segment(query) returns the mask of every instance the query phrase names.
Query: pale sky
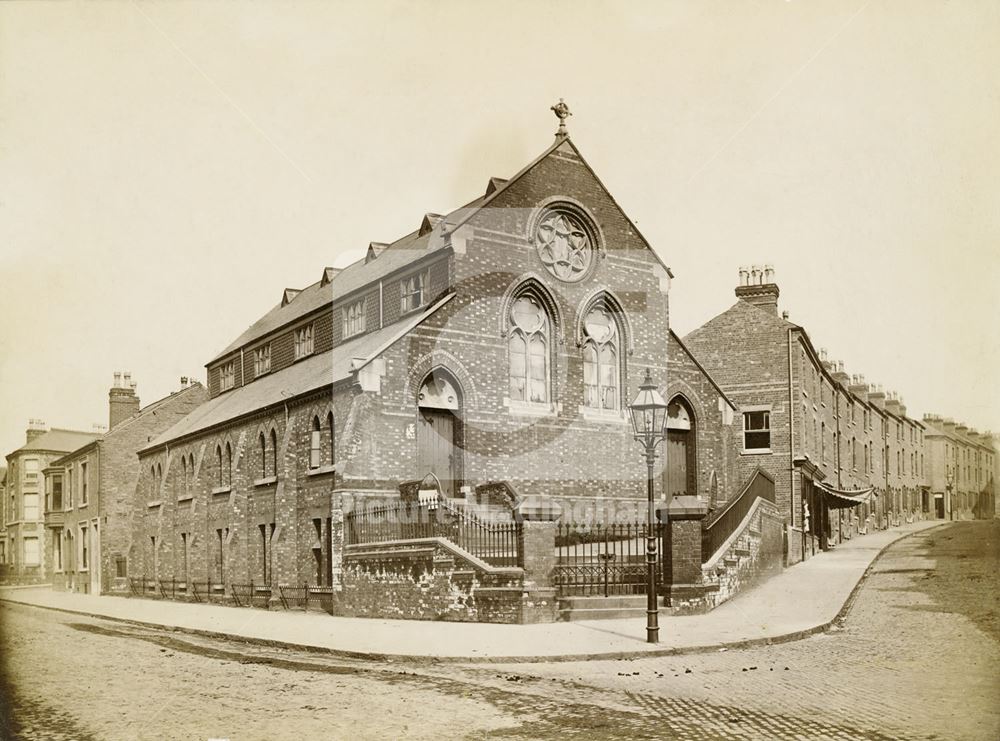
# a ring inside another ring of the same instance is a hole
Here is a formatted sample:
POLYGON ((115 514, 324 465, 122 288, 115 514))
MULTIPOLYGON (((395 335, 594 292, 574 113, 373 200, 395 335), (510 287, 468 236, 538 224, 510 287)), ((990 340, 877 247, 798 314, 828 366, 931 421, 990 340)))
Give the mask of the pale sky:
POLYGON ((325 266, 353 261, 371 241, 390 241, 416 228, 426 211, 445 212, 481 194, 490 176, 509 177, 549 145, 557 123, 548 107, 563 96, 573 111, 568 127, 576 145, 676 275, 671 296, 672 325, 681 336, 731 305, 740 264, 773 263, 784 309, 851 372, 900 392, 912 417, 931 411, 1000 431, 1000 403, 993 378, 1000 363, 997 300, 1000 277, 1000 4, 995 2, 765 0, 715 3, 457 2, 0 4, 0 452, 21 446, 28 417, 82 430, 107 421, 107 394, 114 370, 131 370, 144 405, 177 389, 182 374, 204 379, 204 363, 280 299, 282 290, 315 282, 325 266))

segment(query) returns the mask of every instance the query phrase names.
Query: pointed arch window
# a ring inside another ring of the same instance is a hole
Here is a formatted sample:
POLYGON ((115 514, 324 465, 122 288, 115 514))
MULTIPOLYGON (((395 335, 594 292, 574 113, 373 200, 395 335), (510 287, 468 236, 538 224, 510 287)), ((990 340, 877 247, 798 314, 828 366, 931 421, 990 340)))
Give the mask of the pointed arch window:
POLYGON ((258 440, 258 448, 259 456, 260 474, 261 478, 265 478, 267 475, 267 454, 266 439, 264 433, 260 432, 258 440))
POLYGON ((278 473, 278 451, 276 431, 273 427, 270 432, 271 454, 271 475, 277 477, 278 473))
POLYGON ((187 457, 182 455, 181 458, 182 463, 181 482, 181 488, 183 496, 187 497, 189 493, 189 479, 187 457))
POLYGON ((226 455, 225 462, 225 479, 224 486, 231 486, 232 478, 232 449, 230 443, 227 442, 225 451, 226 455))
POLYGON ((336 448, 335 444, 336 440, 334 417, 332 411, 327 414, 327 426, 329 433, 329 449, 330 459, 329 461, 330 465, 335 465, 336 461, 335 452, 336 448))
POLYGON ((583 334, 584 334, 583 355, 585 406, 596 409, 607 410, 616 410, 620 408, 620 364, 621 332, 615 316, 603 302, 590 309, 584 319, 583 334))
POLYGON ((216 450, 217 474, 217 486, 221 487, 224 486, 223 459, 222 447, 218 444, 216 450))
POLYGON ((315 415, 312 420, 310 435, 310 448, 309 467, 313 469, 321 467, 321 428, 319 418, 315 415))
POLYGON ((540 404, 549 403, 549 366, 550 320, 539 299, 527 293, 512 301, 510 312, 509 351, 509 374, 510 396, 512 401, 540 404))

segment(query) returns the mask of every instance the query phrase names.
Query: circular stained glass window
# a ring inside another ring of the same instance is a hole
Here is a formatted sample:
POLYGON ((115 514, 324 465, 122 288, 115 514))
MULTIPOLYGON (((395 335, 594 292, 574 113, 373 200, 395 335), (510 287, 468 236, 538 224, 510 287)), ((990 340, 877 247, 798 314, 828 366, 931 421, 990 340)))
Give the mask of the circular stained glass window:
POLYGON ((552 210, 543 214, 537 225, 535 236, 536 249, 542 262, 553 275, 562 281, 575 281, 583 278, 591 264, 593 251, 590 236, 582 221, 576 215, 560 210, 552 210))

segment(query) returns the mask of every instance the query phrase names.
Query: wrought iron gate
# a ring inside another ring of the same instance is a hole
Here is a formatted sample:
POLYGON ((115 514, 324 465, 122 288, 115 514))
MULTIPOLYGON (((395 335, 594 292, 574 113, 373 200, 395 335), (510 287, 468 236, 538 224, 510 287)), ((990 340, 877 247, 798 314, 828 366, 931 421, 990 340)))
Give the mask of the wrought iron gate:
MULTIPOLYGON (((646 545, 647 527, 646 523, 600 524, 560 523, 557 528, 556 545, 556 565, 554 569, 554 583, 561 596, 602 596, 641 595, 646 593, 646 545)), ((660 539, 659 525, 655 534, 660 539)))

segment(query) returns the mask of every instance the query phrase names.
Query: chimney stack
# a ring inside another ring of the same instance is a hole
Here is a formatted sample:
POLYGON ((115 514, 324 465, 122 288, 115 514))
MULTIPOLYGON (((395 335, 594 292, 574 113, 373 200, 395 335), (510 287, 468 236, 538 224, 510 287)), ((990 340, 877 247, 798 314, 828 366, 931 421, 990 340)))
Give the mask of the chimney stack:
POLYGON ((44 434, 47 430, 46 426, 44 421, 39 419, 29 419, 26 431, 26 442, 30 443, 35 439, 44 434))
POLYGON ((127 371, 115 373, 115 385, 109 390, 109 421, 108 430, 113 429, 121 422, 131 417, 139 411, 140 403, 139 399, 135 392, 135 384, 131 379, 131 373, 127 371), (123 376, 124 380, 119 384, 119 376, 123 376))
POLYGON ((778 286, 774 282, 774 268, 770 265, 761 266, 755 264, 749 268, 744 266, 739 268, 739 284, 735 291, 737 298, 777 314, 777 302, 779 294, 778 286))

